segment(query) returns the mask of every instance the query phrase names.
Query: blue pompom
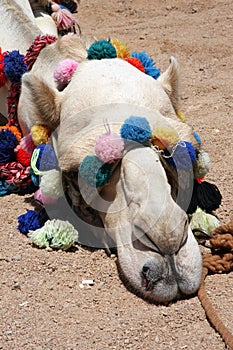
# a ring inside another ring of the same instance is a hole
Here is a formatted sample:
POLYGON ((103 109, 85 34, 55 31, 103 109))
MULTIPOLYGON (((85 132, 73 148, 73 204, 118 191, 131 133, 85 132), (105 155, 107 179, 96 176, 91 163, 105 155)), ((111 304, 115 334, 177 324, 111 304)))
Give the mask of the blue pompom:
POLYGON ((54 169, 56 169, 58 165, 57 159, 56 155, 52 146, 48 144, 40 144, 35 148, 40 150, 39 156, 37 160, 36 165, 37 169, 41 171, 46 171, 54 169))
POLYGON ((0 129, 0 164, 4 164, 10 161, 14 160, 15 157, 14 150, 18 143, 18 141, 16 137, 10 130, 6 129, 2 129, 1 131, 0 129))
POLYGON ((146 142, 151 136, 152 132, 149 124, 146 118, 142 117, 132 116, 125 120, 123 125, 122 125, 120 130, 120 134, 123 139, 130 140, 137 142, 142 143, 146 142))
POLYGON ((90 156, 86 156, 79 166, 79 173, 81 177, 89 186, 94 187, 102 187, 108 182, 110 178, 111 168, 111 164, 101 162, 96 156, 92 155, 90 156))
POLYGON ((143 51, 138 53, 134 51, 133 51, 131 56, 135 58, 139 59, 144 67, 145 71, 146 74, 154 78, 154 79, 158 79, 158 78, 160 75, 160 69, 156 67, 155 66, 156 63, 154 62, 152 58, 149 57, 146 53, 146 51, 143 51))
POLYGON ((176 148, 172 157, 165 160, 169 161, 167 162, 176 168, 183 170, 189 171, 192 167, 192 162, 193 164, 196 159, 196 154, 195 149, 191 143, 187 142, 183 142, 178 144, 176 148))
POLYGON ((18 50, 14 50, 4 55, 4 71, 7 78, 8 79, 13 83, 15 83, 20 82, 21 78, 21 77, 27 70, 27 66, 24 62, 24 55, 20 54, 18 50))
POLYGON ((18 219, 18 229, 21 233, 26 234, 30 231, 28 230, 33 230, 33 231, 41 227, 39 220, 39 218, 38 213, 33 210, 28 210, 27 213, 24 214, 19 216, 18 219))
POLYGON ((38 175, 35 174, 31 166, 29 170, 29 171, 31 175, 31 179, 35 187, 39 187, 39 179, 40 179, 38 175))
POLYGON ((89 48, 87 51, 88 57, 87 55, 87 59, 91 60, 92 59, 98 59, 98 60, 106 58, 115 58, 117 57, 117 53, 115 48, 109 41, 105 40, 98 40, 100 41, 95 41, 89 48))
POLYGON ((193 133, 193 134, 199 146, 201 145, 201 139, 199 135, 195 130, 193 133))
POLYGON ((7 194, 11 193, 11 187, 12 185, 7 183, 5 180, 0 180, 0 197, 3 196, 7 195, 7 194))

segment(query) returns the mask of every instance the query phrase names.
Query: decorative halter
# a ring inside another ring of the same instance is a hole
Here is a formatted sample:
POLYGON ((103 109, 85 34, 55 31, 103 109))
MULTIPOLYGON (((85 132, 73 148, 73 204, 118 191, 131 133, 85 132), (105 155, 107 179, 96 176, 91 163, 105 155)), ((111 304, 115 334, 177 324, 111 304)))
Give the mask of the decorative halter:
MULTIPOLYGON (((21 75, 30 70, 41 50, 45 46, 56 41, 57 37, 43 36, 35 39, 25 56, 16 51, 0 54, 0 82, 5 83, 6 79, 11 80, 8 102, 8 111, 9 123, 0 130, 0 196, 13 192, 22 193, 35 191, 35 199, 42 204, 54 204, 63 194, 60 171, 55 153, 50 143, 51 132, 47 126, 34 124, 29 135, 21 139, 21 135, 18 124, 17 107, 20 90, 21 75)), ((95 145, 93 154, 85 157, 77 170, 82 179, 90 186, 100 188, 104 186, 109 180, 112 172, 116 165, 122 157, 130 142, 138 143, 142 146, 150 147, 163 158, 170 167, 194 172, 194 189, 190 207, 188 212, 192 214, 198 207, 207 212, 217 209, 221 202, 221 195, 216 186, 203 181, 203 177, 209 170, 210 162, 208 154, 202 150, 197 149, 188 141, 180 140, 176 131, 168 125, 158 125, 152 128, 146 118, 139 116, 129 116, 121 126, 119 135, 112 132, 107 122, 105 123, 106 133, 100 136, 95 145)), ((115 39, 94 41, 87 51, 87 59, 120 58, 135 66, 139 70, 155 79, 159 78, 160 72, 152 58, 147 55, 145 51, 138 53, 130 51, 125 43, 115 39)), ((61 61, 55 69, 54 78, 59 90, 64 89, 71 79, 79 63, 70 59, 61 61)), ((19 220, 19 230, 24 234, 43 226, 48 219, 44 208, 38 212, 23 214, 19 220)), ((184 122, 184 117, 181 112, 176 111, 179 118, 184 122)), ((194 132, 197 143, 201 143, 199 135, 194 132)), ((37 233, 35 231, 35 239, 39 246, 44 246, 39 244, 37 233)))

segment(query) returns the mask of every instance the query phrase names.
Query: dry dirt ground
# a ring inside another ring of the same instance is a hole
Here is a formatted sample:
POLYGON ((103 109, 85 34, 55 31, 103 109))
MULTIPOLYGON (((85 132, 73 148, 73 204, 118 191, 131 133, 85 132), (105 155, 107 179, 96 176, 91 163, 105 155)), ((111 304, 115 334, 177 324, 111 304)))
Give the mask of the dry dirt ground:
MULTIPOLYGON (((17 217, 31 207, 24 198, 13 195, 0 199, 0 235, 1 239, 0 254, 1 279, 0 300, 0 350, 56 350, 123 349, 168 350, 193 349, 224 350, 225 346, 220 337, 209 324, 197 297, 177 302, 168 306, 158 306, 149 304, 128 291, 119 278, 114 255, 109 259, 102 250, 90 251, 79 248, 74 252, 47 251, 31 247, 30 240, 17 231, 17 217), (83 279, 95 279, 95 284, 90 287, 80 288, 80 284, 83 279)), ((221 221, 226 223, 233 214, 232 194, 233 186, 232 178, 233 150, 232 141, 233 73, 233 4, 232 0, 181 1, 133 0, 135 1, 83 0, 79 7, 79 21, 84 35, 104 39, 110 36, 126 41, 132 50, 140 51, 145 49, 155 60, 163 72, 167 68, 169 55, 175 55, 180 62, 182 78, 182 109, 188 121, 201 135, 205 148, 211 156, 212 167, 207 180, 216 184, 222 192, 223 202, 217 213, 221 221)), ((233 330, 233 273, 225 275, 214 275, 207 278, 207 285, 208 294, 220 316, 229 329, 233 330)))

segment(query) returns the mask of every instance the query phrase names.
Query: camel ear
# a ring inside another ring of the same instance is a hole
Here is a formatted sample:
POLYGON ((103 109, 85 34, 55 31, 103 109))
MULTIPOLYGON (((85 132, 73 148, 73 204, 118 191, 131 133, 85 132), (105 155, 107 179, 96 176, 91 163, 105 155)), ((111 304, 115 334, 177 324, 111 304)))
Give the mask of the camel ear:
POLYGON ((169 97, 175 110, 175 111, 179 110, 180 92, 179 93, 180 87, 179 70, 179 66, 178 62, 175 57, 171 56, 170 59, 170 64, 168 68, 158 79, 162 85, 165 91, 169 97))
POLYGON ((46 125, 52 130, 56 129, 59 124, 60 118, 61 102, 62 94, 57 91, 56 89, 49 86, 46 82, 41 80, 36 76, 31 73, 23 75, 22 82, 22 87, 20 99, 19 104, 19 113, 23 123, 25 123, 29 128, 35 124, 41 124, 46 125))

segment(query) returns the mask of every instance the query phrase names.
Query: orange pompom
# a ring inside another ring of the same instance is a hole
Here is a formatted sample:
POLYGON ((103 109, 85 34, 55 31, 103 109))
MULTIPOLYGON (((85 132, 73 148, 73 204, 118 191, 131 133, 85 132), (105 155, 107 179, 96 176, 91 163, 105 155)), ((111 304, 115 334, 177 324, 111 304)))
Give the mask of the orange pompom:
POLYGON ((20 141, 22 137, 22 135, 20 131, 17 127, 12 125, 6 124, 5 126, 1 126, 0 129, 0 130, 5 129, 7 129, 11 131, 16 137, 18 141, 20 141))
POLYGON ((136 68, 138 69, 144 73, 145 73, 145 71, 144 67, 139 59, 131 57, 129 58, 125 58, 125 62, 126 61, 132 65, 136 68))
POLYGON ((159 149, 164 150, 166 149, 166 145, 159 139, 154 136, 152 136, 152 143, 153 145, 158 147, 159 149))

